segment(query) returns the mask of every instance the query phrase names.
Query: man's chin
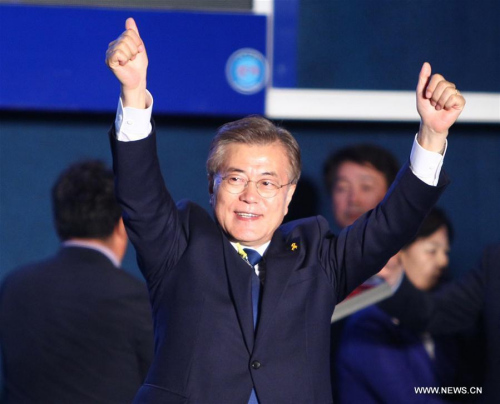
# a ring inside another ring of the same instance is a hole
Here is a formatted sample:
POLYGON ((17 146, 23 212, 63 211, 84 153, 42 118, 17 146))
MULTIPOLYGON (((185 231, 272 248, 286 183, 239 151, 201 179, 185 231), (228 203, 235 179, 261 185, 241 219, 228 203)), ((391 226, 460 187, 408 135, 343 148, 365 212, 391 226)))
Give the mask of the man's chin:
POLYGON ((260 241, 264 238, 258 236, 254 234, 242 233, 238 234, 236 234, 232 236, 233 241, 249 247, 254 246, 259 246, 265 243, 265 241, 260 241))

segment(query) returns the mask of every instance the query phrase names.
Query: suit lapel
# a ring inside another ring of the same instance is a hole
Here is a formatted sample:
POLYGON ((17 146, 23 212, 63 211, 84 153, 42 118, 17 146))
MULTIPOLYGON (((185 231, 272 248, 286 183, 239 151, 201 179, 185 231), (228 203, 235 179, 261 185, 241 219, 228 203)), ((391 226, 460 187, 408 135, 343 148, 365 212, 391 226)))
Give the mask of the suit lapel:
POLYGON ((262 339, 262 337, 272 322, 280 299, 287 286, 290 276, 298 266, 300 261, 298 252, 292 251, 290 246, 286 245, 280 230, 276 230, 270 245, 264 256, 263 262, 266 267, 266 277, 262 300, 258 327, 257 332, 257 339, 262 339))
POLYGON ((224 235, 222 235, 223 240, 225 263, 226 269, 228 276, 231 292, 231 296, 234 302, 235 307, 240 325, 248 351, 251 353, 253 349, 254 339, 253 317, 251 295, 251 274, 252 269, 243 260, 224 235))

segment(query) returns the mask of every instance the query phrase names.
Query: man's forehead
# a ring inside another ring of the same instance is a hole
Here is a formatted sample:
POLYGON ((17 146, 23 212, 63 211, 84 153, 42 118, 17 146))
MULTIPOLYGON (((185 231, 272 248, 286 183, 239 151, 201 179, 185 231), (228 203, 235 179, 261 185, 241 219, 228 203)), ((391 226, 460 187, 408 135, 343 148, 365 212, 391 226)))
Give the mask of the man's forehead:
POLYGON ((235 142, 229 143, 225 146, 226 150, 231 151, 237 150, 244 151, 249 151, 257 149, 278 150, 284 154, 282 155, 286 155, 286 151, 285 147, 280 141, 275 141, 270 143, 251 143, 235 142))
POLYGON ((346 181, 347 182, 352 181, 350 180, 363 181, 378 182, 378 178, 374 175, 369 173, 357 173, 352 175, 344 174, 346 173, 337 175, 336 180, 338 182, 346 181))
POLYGON ((336 174, 336 180, 345 179, 350 177, 354 177, 362 179, 368 179, 385 178, 384 173, 380 171, 371 164, 369 163, 360 163, 352 161, 345 161, 339 165, 336 174))
POLYGON ((227 145, 223 153, 222 166, 233 166, 240 169, 240 161, 242 165, 247 162, 247 160, 257 164, 261 163, 282 164, 290 165, 291 163, 285 147, 280 142, 273 142, 275 143, 263 144, 256 144, 234 143, 227 145))

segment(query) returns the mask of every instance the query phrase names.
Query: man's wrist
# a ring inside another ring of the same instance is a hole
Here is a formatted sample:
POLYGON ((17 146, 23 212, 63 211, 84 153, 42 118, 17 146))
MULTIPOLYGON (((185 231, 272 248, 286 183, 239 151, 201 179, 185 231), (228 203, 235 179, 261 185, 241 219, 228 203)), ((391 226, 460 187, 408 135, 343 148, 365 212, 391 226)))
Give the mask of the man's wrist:
POLYGON ((147 91, 145 85, 141 85, 139 88, 133 89, 129 89, 122 87, 121 89, 121 93, 120 97, 122 101, 124 107, 130 107, 138 109, 144 109, 148 108, 147 101, 147 91))
POLYGON ((423 148, 429 151, 439 153, 443 156, 446 146, 448 131, 444 133, 440 133, 436 132, 432 129, 422 123, 420 126, 419 131, 417 135, 417 140, 419 145, 423 148))

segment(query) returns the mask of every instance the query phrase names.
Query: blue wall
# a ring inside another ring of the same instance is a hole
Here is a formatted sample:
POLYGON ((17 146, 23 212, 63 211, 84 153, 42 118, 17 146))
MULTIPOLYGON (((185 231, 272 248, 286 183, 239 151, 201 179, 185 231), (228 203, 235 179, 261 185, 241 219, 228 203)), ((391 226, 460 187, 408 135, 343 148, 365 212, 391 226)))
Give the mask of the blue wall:
POLYGON ((297 87, 318 88, 391 90, 409 90, 415 87, 414 72, 427 60, 436 71, 455 81, 462 91, 500 92, 500 81, 498 77, 500 70, 500 2, 496 0, 449 0, 443 1, 427 0, 301 0, 300 6, 297 42, 298 54, 297 87))
MULTIPOLYGON (((50 255, 59 247, 53 228, 49 199, 50 189, 60 171, 76 160, 89 157, 101 158, 110 163, 110 154, 107 133, 114 116, 78 116, 57 115, 26 117, 22 115, 8 116, 3 112, 0 135, 0 221, 2 228, 0 243, 0 277, 18 265, 50 255)), ((500 153, 500 138, 497 126, 462 125, 455 126, 451 134, 444 166, 454 180, 439 204, 448 211, 456 231, 456 238, 452 250, 452 267, 455 274, 468 269, 477 262, 481 250, 486 243, 500 242, 500 217, 498 210, 500 203, 500 170, 498 166, 498 157, 500 153)), ((302 186, 312 183, 312 192, 318 195, 318 211, 332 221, 328 196, 322 187, 322 163, 333 149, 357 142, 374 142, 392 150, 401 162, 407 159, 418 124, 334 123, 313 123, 286 122, 282 124, 294 133, 302 147, 304 164, 302 186)), ((159 151, 165 178, 175 199, 188 197, 209 209, 204 161, 212 135, 223 120, 181 120, 158 117, 159 151)), ((131 247, 126 257, 125 265, 132 273, 139 275, 131 247)))

